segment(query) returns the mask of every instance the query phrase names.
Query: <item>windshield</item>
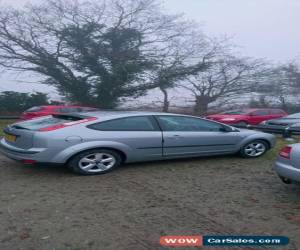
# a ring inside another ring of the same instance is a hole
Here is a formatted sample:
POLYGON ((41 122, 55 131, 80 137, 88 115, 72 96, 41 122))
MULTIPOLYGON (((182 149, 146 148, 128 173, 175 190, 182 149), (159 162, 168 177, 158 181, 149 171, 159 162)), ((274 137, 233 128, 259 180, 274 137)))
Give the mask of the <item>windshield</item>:
POLYGON ((300 119, 300 113, 294 113, 296 114, 289 115, 284 118, 293 119, 300 119))
POLYGON ((233 115, 243 115, 248 114, 248 110, 233 110, 231 111, 227 111, 220 114, 233 115))

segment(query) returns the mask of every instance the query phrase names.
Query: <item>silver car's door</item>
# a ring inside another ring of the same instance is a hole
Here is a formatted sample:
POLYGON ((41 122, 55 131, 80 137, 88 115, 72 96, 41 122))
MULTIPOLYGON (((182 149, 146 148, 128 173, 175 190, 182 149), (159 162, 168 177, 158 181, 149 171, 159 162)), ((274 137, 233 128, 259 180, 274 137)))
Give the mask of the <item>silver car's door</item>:
POLYGON ((157 119, 163 131, 163 156, 203 155, 234 152, 236 152, 238 143, 241 139, 238 132, 233 131, 225 125, 199 118, 183 116, 164 115, 166 116, 157 116, 157 119))
POLYGON ((120 143, 127 146, 131 149, 130 152, 131 160, 149 160, 160 159, 162 156, 162 132, 153 116, 133 116, 129 117, 119 118, 100 122, 92 125, 88 126, 91 130, 88 135, 85 135, 85 138, 90 141, 111 141, 115 142, 120 143))

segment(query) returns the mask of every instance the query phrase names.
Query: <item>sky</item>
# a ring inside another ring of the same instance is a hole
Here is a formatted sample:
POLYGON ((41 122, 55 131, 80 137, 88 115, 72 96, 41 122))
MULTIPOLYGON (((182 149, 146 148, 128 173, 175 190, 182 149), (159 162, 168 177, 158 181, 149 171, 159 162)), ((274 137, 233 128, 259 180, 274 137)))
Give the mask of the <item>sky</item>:
MULTIPOLYGON (((300 0, 161 0, 166 11, 173 13, 184 13, 188 19, 192 19, 198 22, 204 32, 211 36, 217 37, 223 35, 229 36, 236 45, 238 45, 238 50, 244 55, 259 58, 264 58, 275 63, 282 62, 287 62, 293 60, 300 61, 300 30, 298 26, 300 22, 300 17, 299 13, 300 7, 300 0)), ((12 90, 26 92, 34 90, 50 92, 52 96, 56 97, 54 89, 31 83, 36 78, 29 76, 17 75, 13 73, 6 74, 0 73, 0 91, 7 90, 12 90), (23 83, 24 79, 30 83, 23 83)), ((21 6, 24 4, 25 0, 0 0, 0 2, 12 5, 21 6)), ((31 0, 34 2, 39 2, 39 0, 31 0)))

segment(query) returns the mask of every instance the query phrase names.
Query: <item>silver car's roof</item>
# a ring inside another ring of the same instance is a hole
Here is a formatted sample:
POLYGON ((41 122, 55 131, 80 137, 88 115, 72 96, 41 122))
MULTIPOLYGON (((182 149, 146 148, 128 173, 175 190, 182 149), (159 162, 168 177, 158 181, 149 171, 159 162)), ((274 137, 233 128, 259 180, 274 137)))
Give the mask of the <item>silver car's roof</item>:
POLYGON ((182 115, 180 114, 169 113, 159 112, 141 111, 92 111, 90 112, 84 112, 80 113, 80 114, 88 116, 93 116, 99 118, 103 118, 107 119, 113 117, 113 118, 124 117, 132 116, 149 115, 182 115))

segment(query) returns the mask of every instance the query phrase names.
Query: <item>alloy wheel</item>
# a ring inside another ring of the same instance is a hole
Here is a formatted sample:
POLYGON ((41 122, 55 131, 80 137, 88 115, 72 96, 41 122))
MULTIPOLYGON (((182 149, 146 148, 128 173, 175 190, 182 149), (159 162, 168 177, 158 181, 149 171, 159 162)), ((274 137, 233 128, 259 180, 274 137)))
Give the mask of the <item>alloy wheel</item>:
POLYGON ((84 171, 86 172, 93 173, 97 173, 109 170, 111 168, 116 164, 116 158, 112 155, 108 153, 104 153, 98 152, 100 153, 95 153, 84 156, 78 163, 79 168, 84 171))
POLYGON ((248 144, 244 149, 245 154, 250 157, 257 157, 265 153, 267 149, 264 143, 260 142, 255 142, 248 144))

